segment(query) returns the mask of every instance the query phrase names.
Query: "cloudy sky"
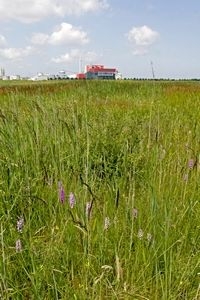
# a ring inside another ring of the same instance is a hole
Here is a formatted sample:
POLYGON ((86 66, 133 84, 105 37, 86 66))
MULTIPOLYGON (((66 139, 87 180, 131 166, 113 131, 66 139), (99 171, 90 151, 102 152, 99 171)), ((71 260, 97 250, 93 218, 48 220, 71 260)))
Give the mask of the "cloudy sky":
POLYGON ((148 78, 152 77, 152 65, 157 78, 200 78, 200 0, 180 0, 70 0, 0 0, 0 67, 5 68, 7 74, 34 75, 40 72, 55 74, 60 70, 64 70, 70 73, 78 72, 80 67, 89 64, 103 64, 109 67, 115 67, 126 77, 142 77, 148 78))

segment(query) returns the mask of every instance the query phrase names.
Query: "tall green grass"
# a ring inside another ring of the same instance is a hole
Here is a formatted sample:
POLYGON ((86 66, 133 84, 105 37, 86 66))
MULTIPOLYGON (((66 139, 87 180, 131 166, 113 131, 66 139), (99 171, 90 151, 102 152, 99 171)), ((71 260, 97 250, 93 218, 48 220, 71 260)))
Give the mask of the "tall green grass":
POLYGON ((200 87, 195 83, 176 83, 119 81, 114 82, 90 81, 73 81, 56 83, 12 85, 0 88, 0 206, 1 226, 0 299, 92 299, 103 299, 196 300, 200 299, 200 240, 199 236, 200 160, 199 152, 200 138, 200 87), (66 195, 64 204, 59 199, 59 183, 61 181, 66 195), (20 217, 24 217, 24 226, 22 232, 18 232, 16 225, 20 217), (71 209, 68 201, 70 192, 74 194, 76 201, 75 206, 71 209), (16 251, 15 245, 17 240, 21 241, 21 251, 16 251), (89 217, 86 212, 87 203, 92 204, 89 217))

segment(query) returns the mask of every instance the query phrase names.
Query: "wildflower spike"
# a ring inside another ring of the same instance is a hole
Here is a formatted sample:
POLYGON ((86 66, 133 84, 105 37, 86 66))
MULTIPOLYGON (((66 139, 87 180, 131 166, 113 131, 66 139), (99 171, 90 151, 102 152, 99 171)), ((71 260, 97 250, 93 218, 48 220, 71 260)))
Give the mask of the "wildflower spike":
POLYGON ((18 253, 22 251, 22 246, 21 241, 19 238, 16 242, 16 247, 15 245, 16 251, 17 253, 18 251, 18 253))
POLYGON ((110 218, 108 217, 106 217, 104 221, 104 230, 108 230, 108 229, 110 226, 110 218))
POLYGON ((24 220, 23 216, 20 216, 17 221, 17 231, 21 233, 22 233, 22 232, 24 225, 24 220))
POLYGON ((62 204, 65 202, 65 193, 64 188, 61 181, 58 183, 59 191, 59 199, 62 204))
POLYGON ((191 171, 194 167, 195 165, 195 160, 193 159, 189 159, 188 163, 188 167, 191 171))
POLYGON ((74 194, 71 192, 69 196, 69 202, 70 208, 73 208, 75 206, 76 200, 74 194))
POLYGON ((144 233, 142 229, 139 229, 138 232, 138 237, 141 241, 142 237, 143 239, 144 233))

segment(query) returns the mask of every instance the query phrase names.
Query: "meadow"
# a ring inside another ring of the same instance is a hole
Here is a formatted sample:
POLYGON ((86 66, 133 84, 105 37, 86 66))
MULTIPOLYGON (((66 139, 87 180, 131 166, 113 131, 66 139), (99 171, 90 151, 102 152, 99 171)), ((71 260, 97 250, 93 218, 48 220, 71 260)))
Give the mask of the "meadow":
POLYGON ((36 83, 0 83, 0 241, 0 299, 19 300, 105 300, 109 299, 146 300, 200 300, 200 104, 200 86, 199 82, 125 81, 75 81, 36 83))

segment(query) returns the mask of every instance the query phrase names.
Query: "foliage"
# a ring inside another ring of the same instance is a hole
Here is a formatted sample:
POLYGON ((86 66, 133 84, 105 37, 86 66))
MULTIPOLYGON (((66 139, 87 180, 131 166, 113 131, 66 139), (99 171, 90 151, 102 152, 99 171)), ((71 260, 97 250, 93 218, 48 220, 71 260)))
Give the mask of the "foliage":
POLYGON ((200 157, 199 153, 200 133, 200 88, 198 83, 189 82, 87 81, 66 81, 36 84, 25 83, 0 87, 0 205, 1 229, 0 295, 2 299, 117 299, 198 300, 200 296, 199 278, 200 274, 200 237, 199 233, 200 157))

